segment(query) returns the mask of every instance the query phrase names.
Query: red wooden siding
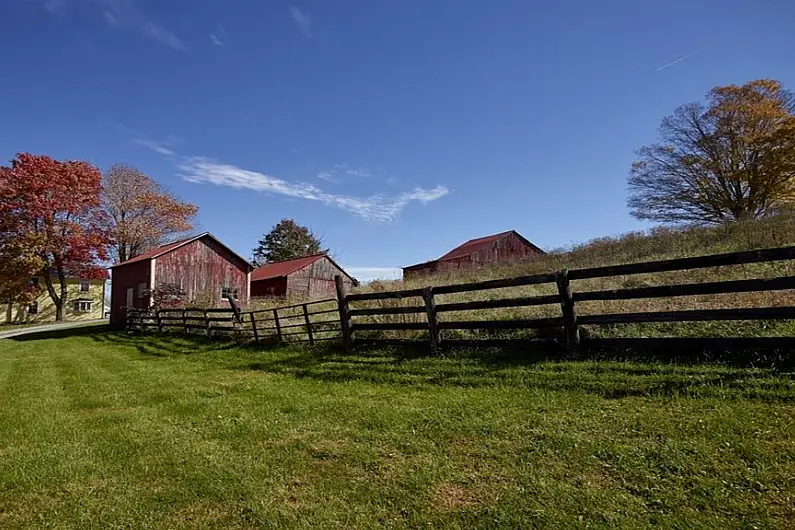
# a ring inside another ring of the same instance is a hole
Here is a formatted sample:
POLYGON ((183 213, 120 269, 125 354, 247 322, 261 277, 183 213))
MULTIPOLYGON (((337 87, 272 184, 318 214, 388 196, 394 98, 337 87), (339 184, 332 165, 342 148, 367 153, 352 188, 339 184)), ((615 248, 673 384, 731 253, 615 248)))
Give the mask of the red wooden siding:
POLYGON ((510 261, 532 259, 544 253, 542 250, 530 243, 513 231, 468 241, 436 260, 403 268, 404 280, 415 278, 437 272, 468 268, 475 268, 482 265, 510 261))
POLYGON ((149 307, 149 298, 140 296, 139 284, 143 283, 148 287, 149 283, 150 269, 150 260, 133 263, 113 269, 111 279, 111 325, 117 326, 121 326, 124 321, 126 314, 126 306, 127 288, 133 288, 133 307, 142 309, 149 307))
POLYGON ((244 304, 248 301, 247 291, 248 281, 247 265, 239 258, 209 238, 203 238, 180 247, 157 258, 155 262, 155 287, 166 284, 177 285, 185 292, 184 298, 189 301, 198 298, 216 300, 216 305, 229 303, 221 297, 222 287, 238 289, 238 300, 244 304))
POLYGON ((112 268, 111 313, 111 324, 118 328, 124 325, 127 289, 134 288, 133 308, 149 308, 150 296, 141 296, 141 291, 168 285, 178 285, 185 294, 181 297, 183 303, 191 303, 199 298, 210 299, 212 305, 227 305, 227 301, 221 298, 222 288, 237 289, 239 301, 244 304, 248 302, 249 274, 251 267, 246 261, 224 246, 208 232, 190 239, 162 246, 112 268))
POLYGON ((252 296, 274 296, 307 299, 329 298, 337 296, 334 281, 335 275, 342 275, 348 288, 352 287, 353 283, 344 271, 333 263, 328 257, 324 256, 315 260, 301 268, 283 276, 255 281, 252 281, 252 296))

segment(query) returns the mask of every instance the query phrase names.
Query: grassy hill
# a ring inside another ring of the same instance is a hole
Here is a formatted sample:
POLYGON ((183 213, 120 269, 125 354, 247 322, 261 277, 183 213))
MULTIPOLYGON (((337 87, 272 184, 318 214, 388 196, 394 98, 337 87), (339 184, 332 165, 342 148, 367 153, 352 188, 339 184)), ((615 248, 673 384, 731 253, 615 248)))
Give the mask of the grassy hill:
MULTIPOLYGON (((783 215, 778 217, 733 224, 721 227, 657 228, 647 232, 633 232, 617 237, 606 237, 575 246, 569 250, 552 252, 538 259, 431 276, 403 282, 375 282, 359 288, 357 292, 385 291, 537 274, 560 270, 642 262, 746 250, 779 247, 795 244, 795 216, 783 215)), ((722 308, 795 305, 795 291, 783 291, 775 293, 747 293, 680 297, 676 298, 578 303, 577 309, 580 314, 722 308)), ((575 291, 596 290, 748 278, 764 278, 785 275, 795 275, 795 262, 775 262, 770 263, 642 275, 622 276, 572 282, 575 291)), ((588 329, 591 334, 606 336, 756 336, 789 334, 795 331, 791 323, 759 322, 692 323, 625 325, 588 329)), ((485 318, 527 318, 559 315, 559 307, 551 306, 454 312, 443 314, 445 318, 457 320, 477 320, 485 318)), ((545 285, 441 296, 440 302, 456 302, 480 299, 555 294, 555 286, 545 285)), ((360 303, 355 307, 402 306, 417 305, 417 298, 360 303)), ((404 322, 423 321, 425 315, 401 315, 397 316, 371 317, 373 322, 399 321, 404 322)))

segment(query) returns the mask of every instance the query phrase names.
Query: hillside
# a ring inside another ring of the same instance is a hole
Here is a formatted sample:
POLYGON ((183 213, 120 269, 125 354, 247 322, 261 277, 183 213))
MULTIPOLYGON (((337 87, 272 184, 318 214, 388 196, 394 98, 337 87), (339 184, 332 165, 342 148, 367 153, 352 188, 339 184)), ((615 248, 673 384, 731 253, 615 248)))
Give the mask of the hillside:
MULTIPOLYGON (((386 291, 546 273, 566 268, 571 269, 651 261, 737 251, 778 247, 795 244, 795 215, 782 215, 777 217, 734 224, 722 227, 657 228, 647 232, 633 232, 621 236, 597 239, 561 252, 552 252, 531 262, 520 262, 449 274, 442 274, 408 281, 374 282, 360 288, 356 292, 386 291)), ((795 275, 795 262, 775 262, 770 263, 675 272, 662 274, 624 276, 572 282, 575 291, 596 290, 748 278, 763 278, 781 275, 795 275)), ((578 303, 579 314, 609 312, 630 312, 782 305, 795 305, 795 292, 781 291, 772 295, 763 293, 693 296, 664 299, 578 303)), ((790 329, 787 323, 755 323, 716 322, 706 323, 625 325, 588 330, 599 335, 622 336, 683 336, 712 335, 719 336, 780 334, 790 329)), ((559 315, 559 308, 554 305, 528 308, 496 309, 487 311, 447 313, 456 320, 491 318, 524 318, 559 315)), ((505 289, 459 295, 444 295, 444 302, 550 294, 555 293, 553 285, 505 289)), ((356 307, 416 305, 416 300, 405 299, 371 302, 356 307)), ((402 315, 394 317, 371 317, 372 322, 401 321, 422 321, 424 315, 402 315)))

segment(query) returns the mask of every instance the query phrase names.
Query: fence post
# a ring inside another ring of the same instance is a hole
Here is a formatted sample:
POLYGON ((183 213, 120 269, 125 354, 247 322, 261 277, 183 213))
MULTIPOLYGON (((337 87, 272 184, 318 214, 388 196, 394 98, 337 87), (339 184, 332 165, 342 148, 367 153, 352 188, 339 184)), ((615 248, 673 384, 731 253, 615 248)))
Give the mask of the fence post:
POLYGON ((188 334, 187 313, 187 309, 183 307, 182 314, 183 324, 184 334, 186 335, 188 334))
POLYGON ((303 312, 307 330, 308 337, 310 345, 314 345, 314 340, 309 313, 308 312, 308 308, 306 302, 303 305, 303 312))
POLYGON ((282 333, 280 323, 279 321, 278 308, 274 308, 273 311, 275 323, 277 334, 278 341, 281 342, 283 341, 282 333))
POLYGON ((338 305, 338 310, 340 318, 342 335, 346 352, 350 352, 353 345, 353 337, 351 329, 351 323, 346 288, 342 275, 335 275, 335 282, 338 305))
POLYGON ((423 290, 423 299, 425 303, 427 317, 431 354, 437 354, 440 342, 436 309, 432 287, 425 287, 423 290))
POLYGON ((155 311, 155 315, 157 320, 158 330, 158 332, 162 334, 163 332, 163 326, 160 308, 155 311))
POLYGON ((560 298, 561 309, 564 326, 564 333, 566 349, 571 354, 578 355, 580 350, 580 336, 570 282, 567 269, 563 269, 556 274, 556 281, 560 298))
POLYGON ((206 333, 207 337, 211 339, 212 333, 211 328, 211 324, 209 319, 207 310, 205 309, 203 312, 205 321, 206 333))
POLYGON ((254 312, 251 312, 250 314, 249 312, 253 332, 255 341, 255 344, 259 342, 258 332, 254 312))

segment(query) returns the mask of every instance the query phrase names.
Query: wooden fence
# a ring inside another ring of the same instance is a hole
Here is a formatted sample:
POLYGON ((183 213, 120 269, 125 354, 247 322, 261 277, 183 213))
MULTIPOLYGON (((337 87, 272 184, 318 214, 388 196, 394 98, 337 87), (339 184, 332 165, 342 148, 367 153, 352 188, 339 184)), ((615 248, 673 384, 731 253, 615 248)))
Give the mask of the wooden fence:
POLYGON ((127 309, 126 328, 129 332, 157 331, 162 332, 205 335, 210 338, 229 338, 241 341, 268 342, 293 342, 314 344, 315 342, 341 339, 337 299, 329 299, 263 310, 241 311, 232 303, 229 308, 165 308, 157 310, 149 310, 127 309))
POLYGON ((622 265, 560 271, 553 273, 461 284, 382 292, 348 294, 341 276, 336 277, 337 298, 264 310, 240 311, 234 304, 228 309, 162 309, 158 311, 128 310, 127 329, 135 331, 157 330, 204 334, 209 337, 232 337, 239 340, 315 343, 319 341, 340 340, 348 350, 356 344, 426 343, 434 353, 442 346, 495 346, 509 344, 559 346, 576 355, 582 347, 695 346, 705 349, 760 348, 795 348, 795 337, 658 339, 618 338, 582 338, 581 326, 658 322, 749 320, 795 320, 795 306, 781 306, 592 314, 578 315, 577 304, 584 302, 659 298, 757 292, 774 293, 795 288, 795 276, 721 281, 576 292, 571 283, 582 280, 790 260, 795 259, 795 246, 789 247, 622 265), (517 288, 525 286, 547 286, 551 294, 457 302, 443 301, 444 295, 517 288), (542 337, 515 339, 474 338, 465 340, 446 337, 451 332, 476 330, 545 330, 542 337), (531 318, 491 319, 483 311, 500 308, 524 308, 545 305, 549 316, 531 318), (420 331, 425 338, 419 339, 365 337, 360 335, 373 332, 407 333, 420 331), (457 319, 454 314, 461 311, 475 311, 478 318, 466 320, 457 319), (403 316, 405 321, 373 321, 382 316, 403 316), (387 300, 408 302, 399 306, 374 305, 387 300))
MULTIPOLYGON (((348 294, 338 281, 343 337, 347 348, 360 341, 356 332, 401 332, 422 330, 427 332, 427 342, 434 353, 442 345, 490 346, 516 342, 545 345, 563 345, 569 352, 578 353, 583 345, 590 347, 682 346, 687 343, 705 349, 758 348, 795 348, 795 337, 744 338, 650 339, 627 338, 581 339, 581 326, 654 322, 716 321, 729 320, 782 320, 795 319, 795 307, 781 306, 739 308, 593 314, 578 316, 576 303, 590 301, 624 300, 732 293, 767 292, 772 296, 775 292, 795 288, 795 276, 783 276, 766 279, 731 280, 701 283, 576 292, 571 283, 578 280, 699 269, 788 260, 795 258, 795 247, 780 248, 633 264, 560 271, 554 273, 462 284, 384 292, 348 294), (440 320, 439 314, 492 309, 550 305, 557 307, 557 315, 543 318, 504 319, 440 320), (555 294, 449 303, 439 302, 439 295, 491 290, 543 284, 554 286, 555 294), (444 333, 454 330, 548 330, 557 328, 558 333, 546 333, 547 337, 527 340, 501 339, 447 340, 444 333), (422 320, 410 322, 367 322, 365 319, 383 315, 420 315, 422 320), (390 299, 416 300, 413 304, 396 307, 356 307, 361 303, 390 299)), ((405 339, 366 339, 369 344, 407 343, 405 339)))

